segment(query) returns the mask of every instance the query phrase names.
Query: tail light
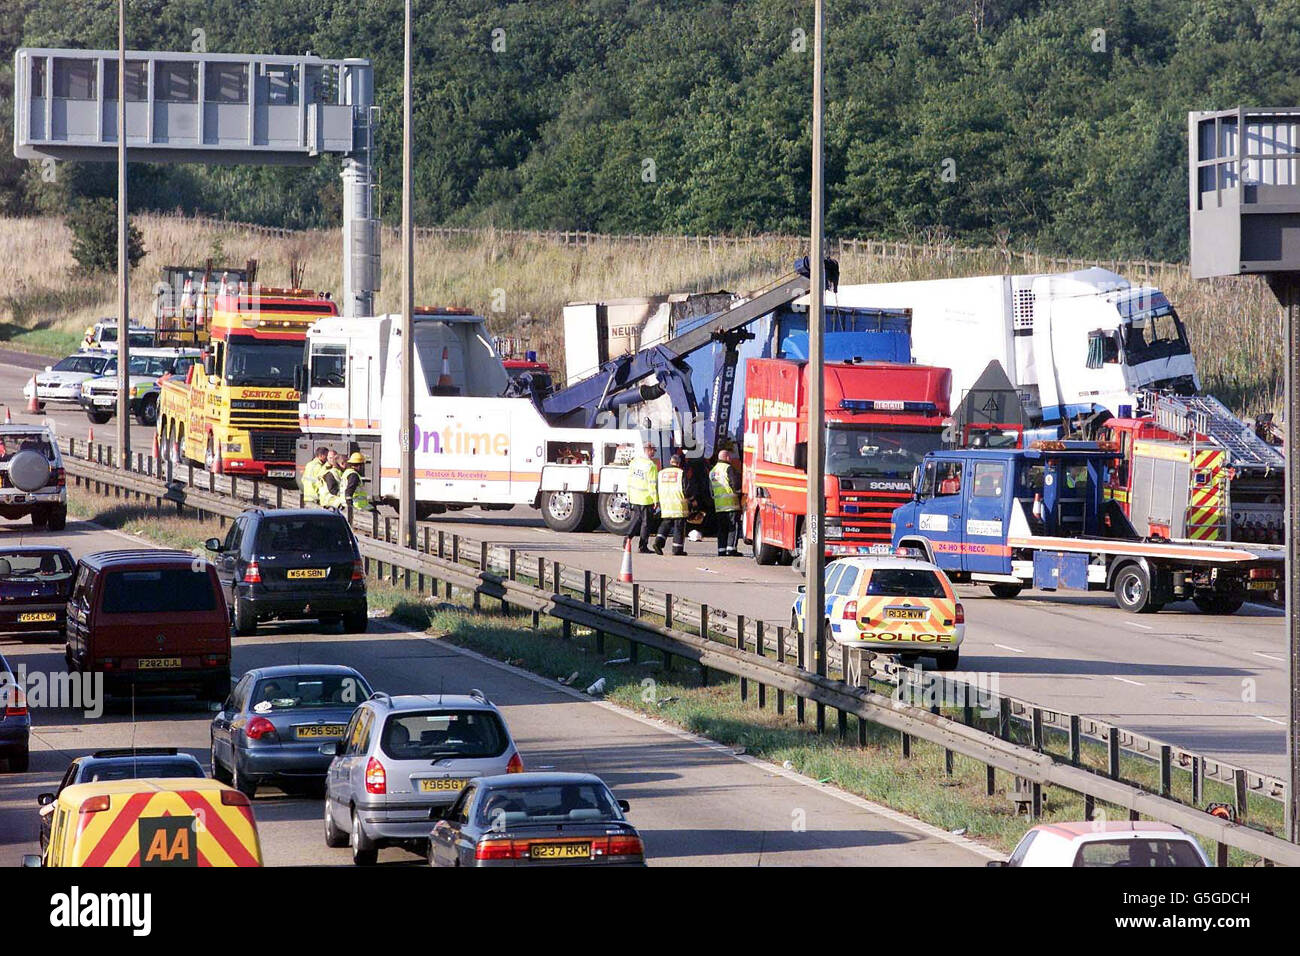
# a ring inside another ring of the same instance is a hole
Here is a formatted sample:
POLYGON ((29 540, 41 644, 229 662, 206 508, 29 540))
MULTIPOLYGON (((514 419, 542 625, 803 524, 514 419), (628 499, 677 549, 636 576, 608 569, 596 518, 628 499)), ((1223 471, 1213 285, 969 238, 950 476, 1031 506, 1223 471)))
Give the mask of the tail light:
POLYGON ((365 786, 367 793, 376 794, 386 794, 386 772, 382 763, 372 756, 368 761, 365 773, 365 786))
POLYGON ((844 606, 841 615, 844 620, 857 620, 857 601, 848 601, 844 606))
POLYGON ((104 795, 90 797, 83 801, 80 807, 80 813, 85 814, 109 810, 111 801, 109 796, 104 795))
POLYGON ((1249 571, 1249 578, 1256 580, 1265 579, 1269 580, 1277 578, 1277 569, 1273 568, 1256 568, 1249 571))
POLYGON ((606 838, 593 841, 593 851, 594 855, 619 856, 636 856, 645 855, 641 839, 634 835, 615 835, 606 838))
POLYGON ((255 716, 245 726, 245 736, 252 740, 259 740, 265 737, 275 738, 276 732, 274 724, 265 717, 255 716))
POLYGON ((518 842, 507 839, 484 838, 475 845, 475 860, 503 860, 516 859, 524 853, 528 845, 526 842, 518 842))
POLYGON ((247 797, 242 793, 236 790, 221 790, 220 801, 222 805, 241 807, 250 807, 249 802, 247 797))
POLYGON ((208 667, 213 667, 225 664, 227 659, 225 655, 208 654, 204 656, 202 660, 203 666, 208 667))
POLYGON ((261 583, 262 579, 259 566, 256 561, 252 561, 247 566, 243 576, 244 583, 261 583))
POLYGON ((964 608, 961 603, 957 603, 955 609, 955 624, 965 624, 964 608))
POLYGON ((64 469, 61 467, 53 469, 53 484, 59 487, 66 487, 66 477, 64 469))
POLYGON ((5 702, 4 716, 26 716, 28 712, 25 691, 15 683, 6 686, 4 694, 5 702))
POLYGON ((517 751, 509 760, 506 771, 508 773, 520 773, 524 772, 524 764, 520 755, 517 751))
POLYGON ((354 560, 353 565, 351 580, 354 581, 364 580, 365 574, 365 567, 363 559, 358 558, 354 560))
POLYGON ((100 666, 103 671, 108 671, 117 669, 118 662, 117 659, 111 658, 105 658, 100 661, 100 666))

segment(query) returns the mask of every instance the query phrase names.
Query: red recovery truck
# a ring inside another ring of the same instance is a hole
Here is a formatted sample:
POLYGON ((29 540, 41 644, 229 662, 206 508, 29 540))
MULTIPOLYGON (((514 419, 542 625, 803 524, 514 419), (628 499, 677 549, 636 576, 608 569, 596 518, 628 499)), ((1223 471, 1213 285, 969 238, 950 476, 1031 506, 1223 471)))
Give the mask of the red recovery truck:
MULTIPOLYGON (((826 527, 823 536, 827 556, 890 551, 892 510, 911 499, 913 471, 928 452, 941 448, 950 412, 951 371, 947 369, 898 362, 828 362, 824 378, 826 527)), ((806 361, 760 358, 747 360, 745 387, 745 420, 743 469, 744 535, 758 564, 800 560, 806 514, 808 421, 806 361)))

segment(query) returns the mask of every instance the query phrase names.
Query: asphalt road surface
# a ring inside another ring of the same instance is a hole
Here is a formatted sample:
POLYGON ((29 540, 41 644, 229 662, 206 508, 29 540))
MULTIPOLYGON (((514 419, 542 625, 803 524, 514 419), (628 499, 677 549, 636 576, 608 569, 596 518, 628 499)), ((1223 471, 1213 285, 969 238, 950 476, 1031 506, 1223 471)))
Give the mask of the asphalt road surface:
MULTIPOLYGON (((981 865, 993 855, 964 841, 760 763, 586 699, 558 685, 469 654, 423 635, 374 623, 364 635, 295 633, 290 625, 264 626, 255 637, 235 639, 234 673, 256 666, 292 662, 346 663, 361 670, 375 687, 393 694, 481 688, 501 707, 529 768, 598 772, 632 807, 630 817, 643 833, 651 865, 981 865)), ((0 775, 0 866, 14 864, 37 848, 37 794, 52 790, 71 757, 101 748, 129 746, 178 746, 208 764, 210 710, 194 701, 176 698, 109 705, 100 719, 87 719, 80 711, 35 709, 30 773, 0 775)), ((322 801, 317 797, 263 787, 254 805, 268 865, 351 865, 347 849, 326 849, 322 836, 322 801)), ((0 523, 0 543, 62 543, 76 554, 140 544, 137 539, 72 521, 65 532, 32 534, 24 523, 0 523)), ((25 663, 29 672, 63 670, 62 646, 41 639, 0 641, 12 668, 25 663)), ((399 849, 382 851, 381 864, 421 865, 422 859, 399 849)))
MULTIPOLYGON (((1253 769, 1284 775, 1288 686, 1284 617, 1280 609, 1250 604, 1232 616, 1203 616, 1189 603, 1171 605, 1157 615, 1129 615, 1116 608, 1109 593, 1066 594, 1058 598, 1029 590, 1011 602, 992 598, 987 588, 959 587, 968 622, 961 669, 996 675, 998 690, 1045 706, 1106 719, 1123 727, 1253 769)), ((635 556, 635 578, 643 585, 776 623, 787 623, 798 579, 789 567, 760 567, 747 558, 717 558, 713 540, 687 544, 687 557, 635 556)), ((582 568, 618 574, 622 541, 605 534, 563 535, 548 531, 535 510, 517 507, 509 512, 482 512, 475 509, 449 514, 430 524, 582 568)), ((43 368, 48 359, 0 351, 0 402, 14 402, 15 421, 31 420, 21 409, 21 388, 36 366, 43 368)), ((50 404, 46 417, 64 434, 84 439, 88 422, 81 409, 61 410, 50 404)), ((132 424, 133 449, 150 452, 152 431, 132 424)), ((96 428, 97 439, 114 440, 116 422, 96 428)))

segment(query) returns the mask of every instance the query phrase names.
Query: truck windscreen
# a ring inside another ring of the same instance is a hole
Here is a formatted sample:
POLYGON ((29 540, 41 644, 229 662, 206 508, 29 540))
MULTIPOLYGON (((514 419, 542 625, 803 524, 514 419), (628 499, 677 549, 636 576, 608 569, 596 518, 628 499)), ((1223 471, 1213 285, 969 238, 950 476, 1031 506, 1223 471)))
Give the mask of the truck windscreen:
POLYGON ((232 336, 228 341, 225 362, 225 380, 228 385, 291 388, 294 384, 294 369, 302 362, 303 346, 301 341, 289 341, 258 339, 247 336, 232 336))
POLYGON ((914 469, 928 452, 941 448, 942 438, 940 431, 911 430, 892 426, 833 426, 827 428, 825 457, 827 474, 842 477, 884 477, 910 479, 914 469))
POLYGON ((1126 363, 1131 366, 1150 361, 1189 353, 1190 349, 1183 325, 1172 306, 1168 305, 1145 312, 1133 312, 1130 324, 1124 325, 1124 348, 1126 363))

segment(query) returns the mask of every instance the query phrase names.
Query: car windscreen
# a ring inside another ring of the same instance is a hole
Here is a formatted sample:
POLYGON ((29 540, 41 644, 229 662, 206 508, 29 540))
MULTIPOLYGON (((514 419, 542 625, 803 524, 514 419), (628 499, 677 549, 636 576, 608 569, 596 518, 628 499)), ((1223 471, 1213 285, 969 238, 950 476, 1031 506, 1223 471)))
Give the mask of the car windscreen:
POLYGON ((54 452, 45 435, 41 433, 25 434, 8 433, 0 437, 0 462, 8 462, 19 452, 24 450, 33 449, 39 452, 49 461, 54 461, 54 452))
POLYGON ((382 733, 381 748, 390 758, 405 760, 430 760, 441 758, 479 759, 499 756, 505 751, 508 738, 498 716, 490 710, 433 709, 425 711, 396 713, 389 716, 382 733))
POLYGON ((490 791, 481 802, 476 819, 480 826, 542 825, 578 821, 615 821, 624 819, 606 786, 592 783, 558 783, 528 786, 510 786, 490 791))
POLYGON ((326 514, 293 518, 281 517, 265 519, 258 527, 257 550, 264 554, 280 554, 291 551, 322 553, 330 552, 351 554, 353 550, 352 538, 345 521, 340 517, 333 517, 326 514))
POLYGON ((873 570, 867 588, 867 595, 912 597, 921 598, 946 598, 942 583, 935 572, 926 569, 906 568, 879 568, 873 570))
POLYGON ((303 674, 269 677, 257 682, 250 698, 253 711, 260 713, 344 707, 352 707, 368 699, 371 693, 367 684, 356 675, 331 673, 317 675, 303 674))
POLYGON ((94 375, 99 375, 107 361, 106 357, 99 356, 73 355, 62 359, 52 367, 52 371, 83 373, 94 375))
POLYGON ((205 776, 200 765, 193 759, 147 757, 134 760, 117 760, 102 763, 90 762, 78 778, 77 783, 154 778, 201 778, 205 776))
POLYGON ((1179 839, 1123 839, 1119 840, 1102 840, 1085 842, 1077 851, 1074 867, 1204 867, 1204 863, 1195 849, 1188 841, 1179 839))
POLYGON ((75 566, 67 554, 61 552, 6 550, 0 552, 0 580, 15 580, 20 579, 41 581, 56 580, 65 580, 71 577, 75 566))
POLYGON ((105 577, 102 610, 109 614, 132 613, 170 613, 215 610, 216 598, 206 566, 196 570, 185 567, 109 571, 105 577))

